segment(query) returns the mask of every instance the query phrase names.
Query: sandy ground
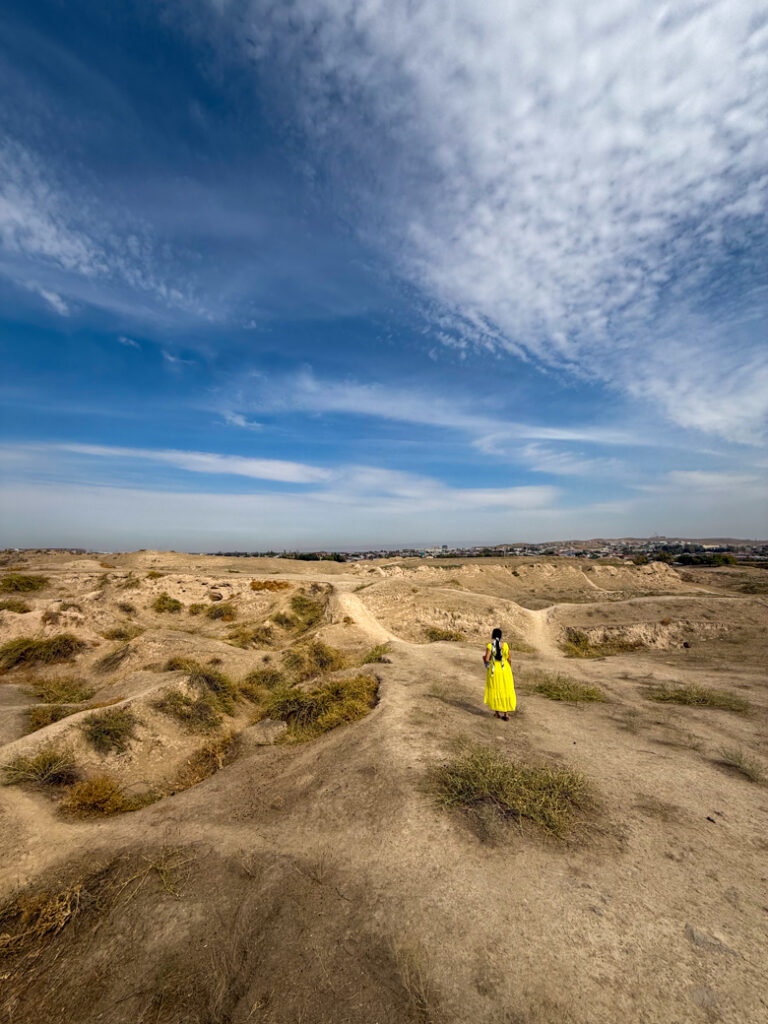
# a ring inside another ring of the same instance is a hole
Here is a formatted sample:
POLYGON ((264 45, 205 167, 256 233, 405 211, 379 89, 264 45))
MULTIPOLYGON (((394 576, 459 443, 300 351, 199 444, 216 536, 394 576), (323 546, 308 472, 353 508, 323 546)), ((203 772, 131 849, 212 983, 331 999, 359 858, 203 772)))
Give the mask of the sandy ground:
POLYGON ((389 662, 375 665, 381 701, 368 717, 302 746, 263 745, 243 708, 231 723, 244 737, 239 758, 202 783, 134 813, 83 822, 64 818, 50 795, 17 786, 0 788, 0 883, 3 895, 37 892, 83 878, 118 854, 175 871, 173 885, 156 869, 131 898, 51 937, 40 960, 0 969, 2 1014, 8 1022, 387 1022, 404 1021, 575 1024, 768 1021, 765 958, 768 936, 768 790, 721 764, 721 748, 738 748, 768 769, 766 599, 759 570, 679 574, 668 567, 591 566, 514 560, 452 566, 408 562, 352 566, 142 552, 96 560, 26 552, 11 567, 49 576, 49 588, 25 597, 33 611, 0 613, 0 639, 73 632, 90 645, 72 665, 0 675, 3 760, 53 740, 71 745, 88 773, 107 769, 130 787, 167 784, 199 742, 152 708, 156 693, 184 683, 184 673, 157 671, 172 654, 211 660, 235 679, 280 657, 280 629, 269 647, 234 648, 227 636, 235 624, 270 624, 299 588, 320 587, 329 604, 318 635, 354 656, 375 643, 390 642, 389 662), (490 841, 438 806, 426 783, 429 768, 448 757, 457 739, 482 741, 525 761, 569 764, 588 776, 598 805, 584 832, 563 843, 531 829, 509 828, 490 841), (83 743, 78 714, 27 736, 31 682, 74 674, 95 687, 94 702, 120 699, 135 708, 143 724, 126 754, 99 758, 83 743), (480 642, 497 623, 525 649, 513 654, 520 708, 509 724, 495 720, 484 707, 480 642), (752 714, 650 703, 643 694, 650 681, 717 686, 749 699, 752 714), (604 688, 605 704, 558 704, 530 691, 541 672, 559 672, 604 688), (638 650, 602 658, 570 660, 562 652, 565 628, 640 642, 638 650), (140 630, 115 672, 103 673, 97 663, 121 644, 101 635, 125 622, 140 630), (190 602, 212 603, 211 592, 233 601, 239 613, 234 625, 188 615, 190 602), (163 590, 187 606, 177 615, 154 613, 149 604, 163 590), (429 626, 460 630, 465 642, 424 642, 429 626), (282 591, 252 591, 251 580, 289 582, 282 591))

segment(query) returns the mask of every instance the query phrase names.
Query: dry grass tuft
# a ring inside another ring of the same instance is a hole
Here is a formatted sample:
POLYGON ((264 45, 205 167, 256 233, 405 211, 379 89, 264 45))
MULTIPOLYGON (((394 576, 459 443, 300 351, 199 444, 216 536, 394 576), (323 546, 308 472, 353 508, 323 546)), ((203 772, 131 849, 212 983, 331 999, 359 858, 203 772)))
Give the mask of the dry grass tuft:
POLYGON ((27 712, 27 732, 29 733, 40 730, 77 712, 79 709, 65 706, 60 704, 48 704, 30 708, 27 712))
POLYGON ((392 646, 388 643, 376 645, 367 651, 363 656, 361 660, 361 665, 379 663, 384 663, 389 661, 387 656, 390 652, 392 646))
POLYGON ((188 608, 188 613, 193 616, 205 613, 207 606, 206 604, 199 602, 195 602, 190 604, 188 608))
POLYGON ((252 648, 259 648, 271 645, 273 638, 272 630, 267 626, 255 626, 242 624, 230 630, 227 636, 228 642, 234 646, 244 649, 252 648))
POLYGON ((286 735, 287 740, 303 742, 314 738, 340 725, 356 721, 366 716, 377 703, 378 681, 372 676, 361 675, 353 678, 335 680, 310 691, 302 691, 292 688, 282 688, 271 693, 263 704, 264 717, 287 722, 288 728, 286 735))
POLYGON ((118 602, 116 606, 118 610, 127 615, 131 615, 136 613, 136 607, 129 602, 123 601, 118 602))
POLYGON ((715 689, 710 689, 693 684, 681 686, 670 686, 666 684, 660 684, 646 688, 644 695, 648 699, 655 702, 724 710, 740 713, 748 713, 751 707, 748 701, 737 695, 728 692, 715 689))
POLYGON ((25 575, 16 573, 9 573, 0 578, 0 593, 10 593, 33 592, 41 590, 48 586, 49 582, 49 578, 42 576, 25 575))
POLYGON ((155 570, 150 570, 146 575, 146 579, 153 580, 163 578, 165 574, 155 570))
POLYGON ((445 629, 433 626, 425 628, 425 637, 429 642, 448 641, 462 642, 467 638, 460 632, 455 630, 445 629))
POLYGON ((116 671, 131 652, 131 648, 130 643, 126 643, 106 655, 94 664, 94 671, 103 674, 108 674, 116 671))
POLYGON ((268 696, 270 691, 285 684, 284 676, 279 670, 272 668, 262 668, 249 673, 239 685, 240 694, 246 699, 254 703, 262 703, 268 696))
POLYGON ((301 589, 291 599, 290 606, 295 618, 295 622, 298 628, 305 631, 315 626, 323 619, 325 612, 325 602, 321 599, 310 595, 301 589))
POLYGON ((0 601, 0 611, 9 611, 18 614, 24 614, 28 613, 32 610, 30 605, 26 602, 20 599, 15 599, 12 598, 0 601))
POLYGON ((763 784, 766 780, 765 772, 759 762, 745 753, 741 748, 721 748, 717 763, 739 773, 750 781, 756 784, 763 784))
POLYGON ((533 687, 533 691, 555 701, 578 702, 601 702, 605 700, 603 692, 599 687, 584 685, 563 674, 555 674, 540 677, 533 687))
POLYGON ((210 606, 204 611, 207 618, 213 620, 220 620, 224 622, 231 622, 235 620, 237 616, 237 610, 231 602, 221 602, 210 606))
POLYGON ((96 691, 79 678, 71 677, 61 677, 48 680, 37 680, 32 687, 33 694, 43 703, 79 703, 90 699, 96 691))
POLYGON ((104 711, 97 714, 90 715, 80 724, 88 742, 103 756, 113 752, 122 753, 126 751, 131 740, 135 738, 135 730, 137 723, 136 715, 129 708, 121 707, 104 711))
POLYGON ((182 611, 183 607, 182 603, 176 599, 171 597, 167 592, 163 591, 152 603, 151 608, 157 613, 178 613, 182 611))
POLYGON ((239 738, 231 733, 219 738, 210 740, 191 755, 181 769, 173 786, 174 791, 184 790, 200 783, 234 761, 239 751, 239 738))
POLYGON ((214 698, 219 709, 226 714, 230 715, 234 712, 236 700, 239 696, 238 687, 223 673, 213 668, 197 665, 189 675, 189 684, 201 690, 209 692, 214 698))
POLYGON ((431 781, 441 804, 447 807, 459 807, 479 815, 488 810, 501 821, 532 822, 558 838, 565 838, 577 823, 581 813, 588 809, 592 803, 587 782, 583 775, 571 769, 557 765, 536 766, 511 760, 495 749, 478 745, 461 750, 452 760, 434 768, 431 773, 431 781))
POLYGON ((193 696, 188 695, 176 690, 169 690, 158 700, 152 705, 155 709, 174 718, 184 726, 189 732, 208 732, 217 728, 222 723, 222 716, 218 704, 213 694, 208 692, 193 696))
POLYGON ((256 592, 263 591, 269 591, 274 592, 290 588, 291 584, 285 581, 273 580, 252 580, 250 585, 251 590, 256 592))
POLYGON ((565 631, 565 637, 561 647, 567 658, 595 658, 635 651, 643 645, 638 641, 625 640, 618 638, 594 643, 584 631, 568 626, 565 631))
POLYGON ((76 783, 71 788, 58 805, 63 813, 76 817, 95 817, 135 811, 152 803, 159 798, 159 794, 148 793, 137 796, 128 796, 121 785, 109 775, 102 775, 76 783))
POLYGON ((0 647, 0 670, 6 671, 19 666, 33 664, 49 664, 71 660, 86 648, 86 643, 68 632, 51 637, 43 639, 21 637, 9 641, 0 647))
POLYGON ((65 749, 60 749, 52 744, 48 744, 29 756, 21 754, 2 765, 5 785, 30 784, 42 786, 50 786, 69 785, 77 781, 78 773, 73 753, 65 749))
POLYGON ((101 634, 106 639, 126 642, 131 640, 142 634, 144 630, 139 627, 130 625, 124 625, 109 629, 101 634))
POLYGON ((119 582, 118 587, 121 589, 138 589, 141 585, 141 581, 133 575, 130 571, 127 576, 119 582))
POLYGON ((341 651, 326 644, 317 638, 308 643, 297 646, 286 652, 284 659, 284 665, 296 681, 304 681, 325 673, 335 671, 345 667, 346 659, 341 651))
POLYGON ((183 671, 190 673, 194 671, 200 667, 199 662, 194 659, 179 655, 170 657, 164 664, 162 670, 165 671, 183 671))

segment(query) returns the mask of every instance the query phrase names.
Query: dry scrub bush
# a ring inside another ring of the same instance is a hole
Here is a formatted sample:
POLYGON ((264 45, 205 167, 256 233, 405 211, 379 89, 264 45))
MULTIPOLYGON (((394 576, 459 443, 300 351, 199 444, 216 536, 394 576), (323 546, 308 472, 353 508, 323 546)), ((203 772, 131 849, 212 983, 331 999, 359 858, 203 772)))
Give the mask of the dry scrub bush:
POLYGON ((244 649, 253 647, 258 648, 268 646, 272 643, 273 637, 272 630, 267 626, 251 626, 243 624, 230 630, 227 636, 228 642, 234 646, 244 649))
POLYGON ((94 671, 103 674, 108 674, 117 670, 124 660, 128 657, 131 652, 130 643, 126 643, 106 655, 94 664, 94 671))
POLYGON ((180 770, 173 786, 173 791, 179 791, 190 788, 200 783, 234 761, 239 751, 239 738, 230 733, 219 738, 210 740, 191 755, 180 770))
POLYGON ((323 618, 325 611, 325 601, 309 595, 303 590, 299 590, 291 599, 290 606, 295 618, 298 629, 307 630, 318 624, 323 618))
POLYGON ((476 814, 480 821, 485 810, 503 821, 532 822, 559 838, 565 837, 577 822, 579 815, 590 807, 591 801, 588 785, 583 775, 571 769, 557 765, 536 766, 511 760, 495 749, 477 745, 459 752, 452 760, 434 768, 430 777, 441 804, 447 807, 458 807, 476 814))
POLYGON ((272 668, 262 668, 249 673, 239 685, 239 691, 242 697, 254 703, 260 703, 268 696, 269 692, 279 686, 284 685, 285 681, 283 675, 279 670, 272 668))
POLYGON ((189 675, 189 684, 199 689, 210 692, 214 697, 221 711, 230 716, 234 711, 236 701, 239 695, 237 686, 225 675, 216 669, 204 667, 197 665, 189 675))
POLYGON ((43 639, 21 637, 9 641, 0 647, 0 670, 7 671, 19 666, 33 664, 49 664, 71 660, 86 648, 86 643, 68 632, 51 637, 43 639))
POLYGON ((724 710, 740 713, 747 713, 750 709, 750 702, 739 696, 728 692, 715 689, 710 689, 693 684, 682 686, 669 686, 665 683, 646 688, 644 696, 648 699, 655 702, 724 710))
POLYGON ((534 692, 556 701, 577 702, 601 702, 605 700, 604 694, 599 687, 584 685, 563 674, 555 674, 542 677, 533 687, 534 692))
POLYGON ((34 694, 42 703, 79 703, 90 699, 96 691, 81 679, 72 677, 61 677, 48 680, 38 680, 33 683, 32 690, 34 694))
POLYGON ((10 593, 33 592, 41 590, 48 586, 49 578, 42 576, 36 576, 13 573, 9 573, 0 578, 0 593, 10 593))
POLYGON ((262 706, 264 717, 284 721, 288 724, 287 740, 304 741, 312 739, 340 725, 356 721, 367 715, 377 702, 378 682, 374 677, 362 675, 353 678, 334 680, 309 692, 290 688, 282 688, 271 693, 262 706))
POLYGON ((130 797, 118 782, 109 775, 101 775, 77 783, 71 787, 60 802, 59 807, 63 813, 76 817, 95 817, 135 811, 150 804, 159 798, 159 794, 148 793, 130 797))
POLYGON ((27 712, 27 732, 32 732, 37 731, 65 718, 77 712, 77 708, 66 707, 60 704, 49 704, 30 708, 27 712))
POLYGON ((0 601, 0 611, 9 611, 18 614, 26 614, 32 610, 30 605, 26 602, 20 599, 14 599, 13 598, 0 601))
POLYGON ((131 740, 135 738, 135 731, 137 720, 133 712, 128 708, 113 708, 88 717, 80 724, 86 739, 101 755, 125 752, 131 740))
POLYGON ((130 615, 135 614, 136 610, 135 606, 129 602, 122 601, 118 602, 116 606, 118 610, 125 614, 130 615))
POLYGON ((283 612, 277 612, 272 617, 272 621, 277 625, 285 629, 292 629, 296 624, 295 620, 290 616, 283 612))
POLYGON ((164 663, 162 671, 183 671, 190 673, 200 667, 198 662, 194 659, 177 655, 170 658, 164 663))
POLYGON ((105 631, 101 634, 105 639, 127 642, 139 636, 144 631, 140 627, 129 625, 121 625, 105 631))
POLYGON ((162 578, 165 574, 155 570, 150 570, 146 575, 146 579, 154 580, 157 579, 162 578))
POLYGON ((763 784, 765 780, 765 774, 760 763, 748 755, 741 748, 720 748, 718 763, 739 773, 750 781, 756 784, 763 784))
POLYGON ((130 573, 117 584, 120 589, 138 589, 141 585, 141 581, 132 574, 134 573, 130 573))
POLYGON ((208 606, 203 603, 199 602, 195 602, 190 604, 188 608, 188 613, 194 616, 205 613, 206 609, 208 606))
POLYGON ((460 632, 455 630, 445 629, 437 627, 427 627, 425 630, 425 637, 429 642, 448 641, 460 642, 466 639, 464 635, 460 632))
POLYGON ((50 743, 33 754, 27 755, 21 754, 2 765, 4 785, 31 784, 46 786, 68 785, 77 781, 78 773, 73 753, 65 749, 60 749, 50 743))
POLYGON ((163 591, 152 603, 151 608, 157 613, 180 613, 183 607, 182 603, 176 599, 171 597, 167 592, 163 591))
POLYGON ((208 732, 217 728, 222 723, 222 717, 213 694, 207 693, 191 696, 176 690, 169 690, 158 700, 152 705, 155 709, 174 718, 190 732, 208 732))
POLYGON ((291 584, 285 581, 271 580, 252 580, 250 584, 251 590, 256 592, 263 591, 269 591, 273 592, 289 588, 291 584))
POLYGON ((386 658, 390 651, 390 643, 386 643, 376 645, 367 651, 363 656, 361 660, 361 665, 387 662, 390 659, 386 658))
POLYGON ((231 622, 235 620, 237 616, 237 610, 231 602, 222 602, 208 607, 205 614, 208 619, 215 620, 220 620, 224 622, 231 622))
POLYGON ((341 651, 326 644, 317 638, 307 644, 292 648, 284 655, 284 665, 296 681, 304 681, 324 673, 339 670, 345 666, 346 660, 341 651))
POLYGON ((642 646, 640 642, 618 638, 596 642, 592 641, 584 631, 568 626, 565 631, 565 637, 561 646, 567 658, 594 658, 630 652, 636 650, 642 646))
POLYGON ((65 612, 71 610, 82 612, 81 606, 77 602, 66 600, 61 602, 60 607, 60 612, 65 612))

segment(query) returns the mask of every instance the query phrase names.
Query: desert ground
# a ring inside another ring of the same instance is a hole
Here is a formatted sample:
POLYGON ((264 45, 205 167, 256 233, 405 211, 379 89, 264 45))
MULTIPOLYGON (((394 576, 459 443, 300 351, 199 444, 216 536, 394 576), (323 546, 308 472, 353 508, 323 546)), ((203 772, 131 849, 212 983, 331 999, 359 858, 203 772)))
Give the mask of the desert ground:
POLYGON ((106 556, 6 551, 0 569, 0 1021, 4 1024, 321 1024, 396 1024, 586 1024, 768 1021, 768 688, 768 573, 758 568, 691 569, 551 559, 381 561, 355 564, 199 556, 149 551, 106 556), (519 706, 507 724, 485 708, 482 651, 494 625, 509 641, 519 706))

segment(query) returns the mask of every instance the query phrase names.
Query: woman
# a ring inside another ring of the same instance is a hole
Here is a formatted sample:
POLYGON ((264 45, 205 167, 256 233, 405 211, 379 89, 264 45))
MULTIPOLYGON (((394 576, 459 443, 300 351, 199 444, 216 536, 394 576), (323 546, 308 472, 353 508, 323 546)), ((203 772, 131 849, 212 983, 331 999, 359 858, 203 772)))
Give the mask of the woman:
POLYGON ((509 649, 507 643, 502 643, 502 630, 496 627, 492 632, 491 642, 487 646, 483 658, 486 669, 486 681, 484 702, 494 711, 495 717, 509 722, 508 711, 514 711, 516 707, 516 697, 513 676, 509 660, 509 649))

